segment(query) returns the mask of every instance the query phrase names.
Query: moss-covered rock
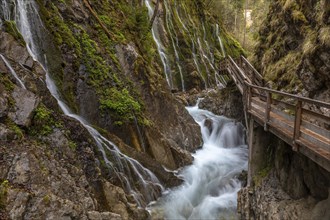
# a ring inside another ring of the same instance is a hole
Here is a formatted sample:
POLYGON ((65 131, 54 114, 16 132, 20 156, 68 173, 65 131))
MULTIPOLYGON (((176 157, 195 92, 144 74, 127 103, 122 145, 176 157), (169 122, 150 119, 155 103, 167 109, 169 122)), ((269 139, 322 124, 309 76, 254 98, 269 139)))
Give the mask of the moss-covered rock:
POLYGON ((329 52, 329 24, 321 19, 330 12, 326 6, 328 2, 323 0, 313 1, 283 0, 282 1, 272 2, 270 8, 267 18, 260 30, 260 39, 255 51, 254 62, 257 68, 264 74, 265 78, 272 87, 281 90, 293 93, 300 93, 305 89, 309 94, 302 92, 306 95, 313 96, 324 92, 329 89, 330 78, 324 73, 329 70, 328 64, 329 52))

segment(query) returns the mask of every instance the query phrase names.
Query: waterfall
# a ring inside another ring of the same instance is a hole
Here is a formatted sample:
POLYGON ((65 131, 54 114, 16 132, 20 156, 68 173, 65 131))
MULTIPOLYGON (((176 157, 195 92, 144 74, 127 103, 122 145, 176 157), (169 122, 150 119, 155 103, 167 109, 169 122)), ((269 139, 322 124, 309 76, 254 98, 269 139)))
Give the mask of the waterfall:
POLYGON ((175 59, 176 59, 176 63, 178 67, 181 81, 181 85, 182 91, 185 91, 184 80, 182 70, 180 63, 179 52, 178 54, 177 46, 178 44, 177 39, 178 39, 176 34, 172 20, 172 14, 169 6, 166 0, 164 3, 166 11, 166 21, 167 29, 168 29, 174 51, 175 59), (172 28, 175 36, 176 42, 177 43, 175 43, 173 35, 171 30, 172 28))
MULTIPOLYGON (((161 59, 163 66, 166 79, 167 82, 170 88, 173 89, 173 81, 172 76, 169 59, 168 58, 165 51, 165 48, 161 42, 160 37, 160 33, 157 26, 154 21, 154 23, 152 27, 152 35, 155 42, 157 46, 157 49, 161 59)), ((153 15, 154 9, 152 8, 150 0, 145 0, 145 5, 146 5, 148 9, 148 12, 150 19, 153 15)))
POLYGON ((200 109, 196 106, 187 108, 189 112, 200 126, 204 144, 202 148, 193 155, 194 161, 192 165, 185 168, 179 172, 179 176, 185 181, 182 185, 172 190, 167 191, 156 203, 152 203, 148 208, 151 213, 163 210, 166 219, 236 219, 236 213, 237 193, 242 185, 237 178, 241 171, 247 169, 247 165, 248 151, 244 136, 244 129, 242 125, 222 116, 217 116, 208 111, 200 109))
POLYGON ((6 12, 5 19, 15 21, 18 29, 26 42, 28 50, 32 57, 41 64, 46 73, 46 84, 50 92, 57 101, 64 114, 77 120, 86 128, 95 141, 103 157, 104 162, 109 171, 113 176, 118 178, 126 192, 132 195, 140 207, 144 207, 145 204, 155 199, 157 195, 163 189, 159 181, 153 173, 144 167, 137 161, 120 152, 117 146, 103 136, 84 119, 80 116, 73 113, 69 107, 65 104, 61 98, 57 88, 48 71, 47 70, 47 58, 43 53, 48 49, 43 47, 41 40, 46 30, 39 16, 38 8, 36 4, 33 0, 2 0, 1 5, 2 13, 6 12), (135 182, 135 186, 131 184, 135 182))
POLYGON ((219 26, 220 25, 216 24, 216 35, 218 39, 219 43, 223 56, 224 57, 226 57, 226 55, 223 44, 221 38, 219 34, 219 26))
POLYGON ((26 88, 23 82, 18 76, 15 71, 12 67, 8 60, 1 54, 0 55, 0 56, 9 70, 13 77, 14 77, 21 87, 21 88, 26 89, 26 88))

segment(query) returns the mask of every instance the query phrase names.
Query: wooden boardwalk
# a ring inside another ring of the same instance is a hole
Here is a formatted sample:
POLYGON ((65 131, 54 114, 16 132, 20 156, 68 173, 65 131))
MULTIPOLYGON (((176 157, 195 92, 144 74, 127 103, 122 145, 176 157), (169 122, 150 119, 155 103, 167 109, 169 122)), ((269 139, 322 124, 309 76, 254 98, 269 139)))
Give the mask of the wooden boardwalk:
POLYGON ((245 58, 243 56, 235 60, 230 57, 226 59, 222 66, 223 70, 231 76, 243 96, 243 98, 246 116, 251 118, 259 124, 264 127, 264 130, 269 131, 284 141, 292 147, 294 151, 302 153, 325 169, 330 172, 330 103, 315 100, 274 90, 264 87, 263 78, 245 58))

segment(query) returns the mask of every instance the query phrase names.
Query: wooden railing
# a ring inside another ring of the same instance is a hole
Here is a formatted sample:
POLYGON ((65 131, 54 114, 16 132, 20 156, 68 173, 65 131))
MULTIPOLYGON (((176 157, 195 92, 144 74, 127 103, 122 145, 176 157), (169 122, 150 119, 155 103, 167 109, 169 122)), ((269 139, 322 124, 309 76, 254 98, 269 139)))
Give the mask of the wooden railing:
POLYGON ((224 65, 227 71, 237 86, 243 97, 246 113, 263 126, 266 131, 270 131, 293 147, 293 150, 298 151, 302 153, 330 172, 330 107, 330 103, 323 102, 271 89, 263 86, 264 85, 262 76, 255 69, 244 57, 234 60, 229 56, 224 65))

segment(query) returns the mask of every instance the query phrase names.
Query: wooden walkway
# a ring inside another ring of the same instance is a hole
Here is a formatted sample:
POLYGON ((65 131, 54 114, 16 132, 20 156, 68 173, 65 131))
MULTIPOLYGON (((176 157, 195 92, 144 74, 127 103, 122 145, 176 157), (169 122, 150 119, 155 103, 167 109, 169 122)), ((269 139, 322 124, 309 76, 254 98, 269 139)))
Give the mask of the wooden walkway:
POLYGON ((319 101, 270 89, 264 86, 263 78, 245 58, 243 56, 235 60, 230 57, 226 59, 222 65, 222 70, 229 74, 234 81, 243 96, 246 116, 251 117, 259 124, 263 126, 265 130, 271 132, 288 144, 292 146, 293 150, 302 153, 325 169, 330 172, 330 119, 329 115, 325 115, 324 112, 330 113, 330 103, 319 101))

